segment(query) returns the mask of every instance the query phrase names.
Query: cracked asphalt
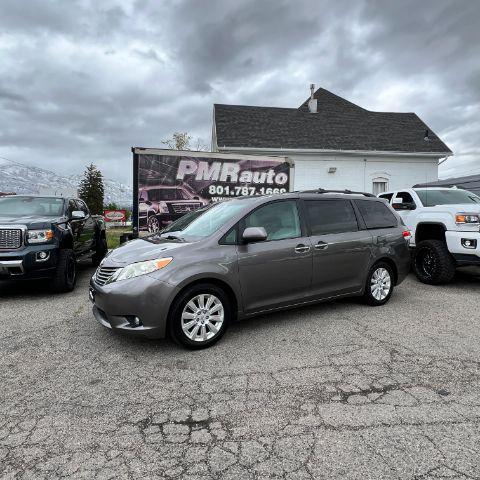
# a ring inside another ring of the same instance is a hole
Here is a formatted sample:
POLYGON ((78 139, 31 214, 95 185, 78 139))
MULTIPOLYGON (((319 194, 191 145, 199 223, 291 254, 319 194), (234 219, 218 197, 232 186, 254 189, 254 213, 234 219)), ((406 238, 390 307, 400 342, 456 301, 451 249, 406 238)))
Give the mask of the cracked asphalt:
POLYGON ((0 477, 28 479, 82 478, 123 479, 157 478, 206 479, 356 479, 401 478, 438 479, 480 478, 480 271, 461 272, 450 286, 428 287, 410 277, 395 292, 390 302, 382 308, 367 307, 351 299, 256 318, 233 325, 220 343, 209 349, 195 352, 184 350, 167 340, 145 341, 115 335, 99 326, 91 315, 86 286, 94 269, 83 267, 76 292, 64 295, 51 295, 42 284, 0 284, 0 477))

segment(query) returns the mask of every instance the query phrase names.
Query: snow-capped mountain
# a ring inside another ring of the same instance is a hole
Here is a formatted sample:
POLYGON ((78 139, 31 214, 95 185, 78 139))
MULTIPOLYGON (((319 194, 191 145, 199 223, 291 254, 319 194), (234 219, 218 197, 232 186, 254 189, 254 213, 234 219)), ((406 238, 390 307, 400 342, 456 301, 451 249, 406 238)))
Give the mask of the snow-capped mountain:
MULTIPOLYGON (((0 192, 13 192, 19 194, 47 194, 52 195, 56 194, 71 195, 75 195, 79 184, 83 176, 82 174, 67 176, 59 175, 52 171, 37 167, 29 166, 9 161, 4 161, 0 159, 0 192)), ((115 202, 122 207, 132 207, 133 191, 132 186, 109 180, 104 178, 105 196, 105 203, 115 202)))

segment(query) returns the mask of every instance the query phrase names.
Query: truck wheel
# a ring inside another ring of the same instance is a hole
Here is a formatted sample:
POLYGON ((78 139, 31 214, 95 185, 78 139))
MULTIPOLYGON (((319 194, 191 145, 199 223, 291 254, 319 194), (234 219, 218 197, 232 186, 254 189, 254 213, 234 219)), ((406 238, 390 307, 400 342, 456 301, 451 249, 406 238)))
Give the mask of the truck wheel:
POLYGON ((101 237, 98 241, 96 247, 95 252, 92 258, 92 262, 94 266, 98 266, 107 253, 108 249, 107 242, 105 238, 101 237))
POLYGON ((148 231, 151 233, 155 233, 159 231, 160 229, 160 225, 159 221, 155 215, 150 215, 152 216, 148 217, 147 224, 148 231))
POLYGON ((174 301, 169 320, 170 334, 176 342, 191 349, 199 349, 209 347, 218 341, 225 332, 232 315, 232 310, 228 297, 222 289, 212 284, 198 284, 189 288, 174 301))
POLYGON ((426 240, 419 243, 416 247, 414 254, 413 269, 418 279, 423 283, 434 285, 451 282, 455 274, 456 265, 455 261, 448 250, 447 246, 443 241, 437 240, 426 240))
POLYGON ((76 263, 73 250, 69 249, 64 249, 59 251, 58 264, 53 277, 51 286, 53 291, 58 293, 69 292, 74 289, 76 280, 76 263))
POLYGON ((394 288, 394 277, 392 269, 387 263, 379 262, 374 265, 370 270, 368 275, 363 298, 365 303, 372 306, 379 306, 387 303, 391 296, 394 288))

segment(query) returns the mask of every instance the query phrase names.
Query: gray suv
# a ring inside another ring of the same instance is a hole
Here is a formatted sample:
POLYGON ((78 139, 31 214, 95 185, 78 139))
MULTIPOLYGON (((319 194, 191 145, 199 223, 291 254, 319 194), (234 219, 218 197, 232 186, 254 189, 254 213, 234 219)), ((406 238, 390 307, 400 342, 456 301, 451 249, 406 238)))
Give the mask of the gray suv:
POLYGON ((410 234, 395 211, 385 201, 368 194, 336 193, 321 190, 260 197, 246 197, 215 204, 172 235, 156 234, 132 241, 113 251, 104 259, 91 280, 90 295, 96 320, 109 329, 156 338, 169 334, 178 342, 190 348, 207 347, 219 340, 232 321, 259 314, 349 296, 361 296, 370 305, 382 305, 389 300, 394 287, 403 281, 411 267, 408 240, 410 234))

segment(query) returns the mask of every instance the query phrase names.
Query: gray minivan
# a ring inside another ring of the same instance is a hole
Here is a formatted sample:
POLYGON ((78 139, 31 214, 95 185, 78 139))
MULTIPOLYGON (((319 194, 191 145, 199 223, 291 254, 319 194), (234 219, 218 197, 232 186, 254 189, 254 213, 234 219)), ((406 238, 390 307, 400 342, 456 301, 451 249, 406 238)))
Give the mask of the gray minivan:
POLYGON ((348 296, 361 296, 370 305, 382 305, 388 301, 395 286, 403 281, 410 269, 409 233, 399 216, 385 201, 368 194, 358 194, 348 191, 340 193, 320 190, 279 195, 236 198, 213 205, 179 231, 166 236, 159 233, 132 241, 111 252, 103 261, 91 279, 90 294, 95 317, 103 326, 117 331, 157 338, 170 334, 176 341, 190 348, 200 348, 210 346, 221 338, 231 321, 263 313, 348 296))

